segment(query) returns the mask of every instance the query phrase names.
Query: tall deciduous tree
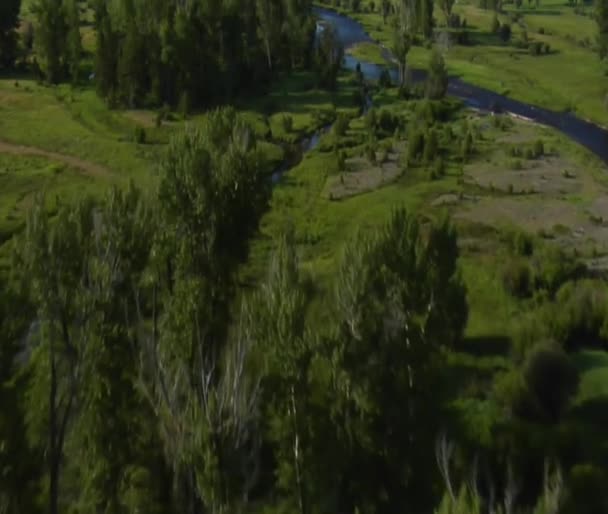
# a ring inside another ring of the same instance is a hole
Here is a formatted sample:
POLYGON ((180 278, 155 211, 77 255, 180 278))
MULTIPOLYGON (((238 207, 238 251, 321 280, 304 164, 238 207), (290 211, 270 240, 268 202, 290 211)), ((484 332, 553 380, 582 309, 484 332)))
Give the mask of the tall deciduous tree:
POLYGON ((431 55, 429 66, 426 88, 426 94, 428 98, 435 99, 439 99, 444 97, 447 91, 448 83, 448 75, 444 59, 440 52, 436 49, 434 49, 431 55))
POLYGON ((65 61, 68 73, 73 83, 79 82, 79 72, 82 50, 82 44, 80 30, 80 13, 78 4, 76 0, 65 0, 65 22, 67 29, 65 48, 65 61))
POLYGON ((19 14, 21 6, 21 0, 4 0, 0 4, 0 66, 9 67, 13 64, 16 56, 17 44, 17 35, 15 30, 18 24, 19 14))
POLYGON ((62 0, 38 0, 33 9, 36 17, 34 44, 39 63, 47 81, 54 84, 62 80, 65 74, 66 36, 70 31, 67 25, 62 0))
POLYGON ((598 37, 598 45, 600 58, 604 58, 608 56, 608 0, 597 0, 595 6, 596 12, 595 14, 598 25, 599 32, 598 37))

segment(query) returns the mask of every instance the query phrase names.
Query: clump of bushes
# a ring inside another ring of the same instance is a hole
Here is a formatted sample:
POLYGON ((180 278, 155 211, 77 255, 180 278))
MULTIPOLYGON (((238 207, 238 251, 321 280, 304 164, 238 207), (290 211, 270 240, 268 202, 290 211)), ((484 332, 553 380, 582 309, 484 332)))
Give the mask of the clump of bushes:
POLYGON ((533 289, 533 284, 532 275, 529 264, 523 259, 515 258, 509 260, 503 270, 503 285, 506 291, 511 295, 518 298, 525 298, 531 296, 533 289))
POLYGON ((423 154, 425 146, 425 140, 424 133, 420 130, 412 130, 414 131, 410 134, 408 148, 408 162, 411 163, 417 162, 421 155, 423 154))
POLYGON ((349 125, 349 118, 344 114, 340 113, 337 117, 335 122, 333 126, 333 131, 336 136, 341 137, 345 135, 349 125))
POLYGON ((511 24, 505 23, 500 26, 499 32, 499 36, 503 42, 507 42, 510 40, 512 32, 511 28, 511 24))
POLYGON ((379 82, 380 87, 384 88, 388 88, 392 87, 392 83, 389 71, 387 68, 384 68, 380 74, 378 84, 379 82))
POLYGON ((281 125, 283 129, 286 133, 291 133, 293 128, 293 118, 289 115, 286 114, 281 117, 281 125))
POLYGON ((425 162, 428 163, 432 162, 437 156, 439 149, 437 134, 435 130, 431 128, 428 131, 424 140, 424 153, 423 157, 425 162))
POLYGON ((140 126, 136 126, 134 132, 134 139, 135 143, 140 144, 145 144, 146 142, 146 132, 144 127, 140 126))

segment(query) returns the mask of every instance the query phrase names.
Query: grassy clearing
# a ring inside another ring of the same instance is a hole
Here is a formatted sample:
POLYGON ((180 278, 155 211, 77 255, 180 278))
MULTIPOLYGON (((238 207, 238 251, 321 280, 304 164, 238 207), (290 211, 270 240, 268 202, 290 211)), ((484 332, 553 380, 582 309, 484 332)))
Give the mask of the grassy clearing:
MULTIPOLYGON (((558 0, 546 0, 539 9, 529 8, 520 10, 521 20, 517 23, 512 22, 511 17, 517 10, 512 6, 506 6, 506 12, 498 17, 501 23, 511 22, 513 31, 512 42, 524 38, 524 26, 528 40, 549 44, 550 54, 533 56, 528 51, 499 41, 490 31, 493 12, 480 9, 466 1, 456 4, 454 11, 466 19, 469 30, 470 44, 466 46, 453 46, 446 52, 446 61, 450 73, 460 76, 464 80, 526 102, 558 111, 565 110, 574 111, 580 116, 600 124, 608 124, 608 106, 606 102, 608 91, 608 79, 593 47, 596 30, 595 22, 588 16, 576 14, 573 8, 558 0)), ((391 43, 391 30, 389 24, 384 24, 381 15, 377 12, 348 13, 359 21, 374 40, 389 47, 391 43)), ((409 53, 409 63, 415 67, 426 67, 429 56, 429 49, 417 45, 409 53)), ((436 13, 437 24, 444 25, 443 15, 436 13)), ((369 2, 363 0, 362 5, 369 10, 369 2)), ((364 54, 375 54, 369 48, 364 54)), ((363 54, 357 56, 363 60, 363 54)))
POLYGON ((382 49, 379 45, 373 43, 365 42, 353 46, 346 49, 346 53, 355 57, 359 60, 380 65, 385 65, 387 62, 383 54, 382 49))

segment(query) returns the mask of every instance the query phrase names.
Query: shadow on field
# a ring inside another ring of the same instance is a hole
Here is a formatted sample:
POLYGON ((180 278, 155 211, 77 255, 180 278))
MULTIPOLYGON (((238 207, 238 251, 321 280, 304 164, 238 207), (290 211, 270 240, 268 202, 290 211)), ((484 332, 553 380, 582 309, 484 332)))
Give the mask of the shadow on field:
POLYGON ((478 356, 493 356, 498 355, 505 356, 509 353, 511 345, 511 340, 509 337, 501 335, 491 335, 487 336, 466 337, 458 346, 458 350, 478 356))

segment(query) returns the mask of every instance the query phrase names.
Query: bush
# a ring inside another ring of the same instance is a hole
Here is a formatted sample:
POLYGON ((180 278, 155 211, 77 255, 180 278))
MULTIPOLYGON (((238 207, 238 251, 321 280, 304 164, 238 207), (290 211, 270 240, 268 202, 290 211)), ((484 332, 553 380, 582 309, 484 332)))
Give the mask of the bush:
POLYGON ((416 130, 409 136, 408 153, 408 163, 416 162, 424 150, 425 146, 424 134, 420 130, 416 130))
POLYGON ((532 280, 530 268, 527 262, 521 259, 510 259, 503 271, 503 285, 506 291, 511 295, 518 298, 525 298, 530 296, 532 292, 532 280))
POLYGON ((281 125, 284 131, 289 134, 292 131, 293 127, 293 118, 289 115, 286 114, 281 117, 281 125))
POLYGON ((440 156, 438 156, 437 158, 436 156, 433 166, 433 171, 438 178, 443 177, 445 174, 445 163, 444 159, 440 156))
POLYGON ((536 158, 543 156, 545 152, 544 149, 544 145, 543 141, 539 139, 535 141, 533 151, 536 158))
POLYGON ((375 144, 370 142, 365 147, 365 153, 368 160, 372 165, 376 165, 377 162, 376 157, 376 146, 375 144))
POLYGON ((377 127, 377 121, 376 112, 373 106, 367 113, 364 120, 364 125, 366 130, 369 135, 375 135, 377 127))
POLYGON ((549 54, 550 52, 550 45, 548 43, 544 43, 543 48, 545 54, 549 54))
POLYGON ((436 131, 430 128, 425 137, 424 152, 424 160, 427 164, 431 162, 437 157, 438 149, 438 140, 436 131))
POLYGON ((531 160, 535 158, 536 157, 534 152, 533 148, 526 148, 525 153, 525 157, 526 159, 531 160))
POLYGON ((529 51, 531 55, 536 56, 540 55, 541 53, 542 47, 542 43, 540 42, 531 42, 529 45, 529 51))
POLYGON ((511 25, 507 23, 503 23, 505 24, 502 24, 499 31, 499 35, 502 41, 507 42, 510 40, 512 32, 511 29, 511 25))
POLYGON ((140 144, 145 144, 146 142, 146 132, 144 128, 145 127, 137 126, 134 131, 134 137, 135 143, 140 144))
POLYGON ((340 113, 337 117, 335 122, 333 126, 333 131, 336 136, 341 137, 345 135, 349 125, 349 119, 344 113, 340 113))
POLYGON ((491 27, 490 29, 491 33, 498 34, 500 30, 501 26, 497 16, 495 13, 492 19, 491 27))
POLYGON ((538 30, 538 32, 540 35, 544 35, 545 33, 545 29, 542 27, 541 26, 538 30))
POLYGON ((180 97, 178 109, 183 119, 186 119, 190 113, 191 109, 191 102, 189 93, 185 90, 180 97))
POLYGON ((467 132, 462 144, 462 156, 464 161, 465 161, 472 155, 473 151, 473 141, 472 136, 470 132, 467 132))
POLYGON ((579 378, 577 368, 566 353, 554 344, 539 344, 531 351, 524 365, 524 376, 527 388, 534 397, 545 419, 553 423, 558 423, 570 399, 578 390, 579 378))
POLYGON ((389 134, 394 132, 395 128, 397 128, 399 124, 399 119, 397 115, 393 115, 390 111, 386 109, 381 109, 378 120, 378 124, 379 128, 389 134))
POLYGON ((525 256, 531 256, 534 251, 534 244, 533 237, 525 232, 521 230, 516 230, 511 233, 509 239, 509 245, 511 249, 516 255, 525 256))
POLYGON ((380 86, 384 88, 388 88, 392 87, 392 83, 389 70, 385 67, 380 74, 378 82, 380 86))
POLYGON ((337 152, 337 167, 339 171, 345 171, 346 169, 346 156, 344 152, 340 151, 341 152, 337 152))
POLYGON ((444 59, 440 52, 435 49, 432 53, 429 65, 429 69, 426 87, 426 97, 433 99, 439 99, 444 97, 447 91, 448 81, 448 75, 444 59))

